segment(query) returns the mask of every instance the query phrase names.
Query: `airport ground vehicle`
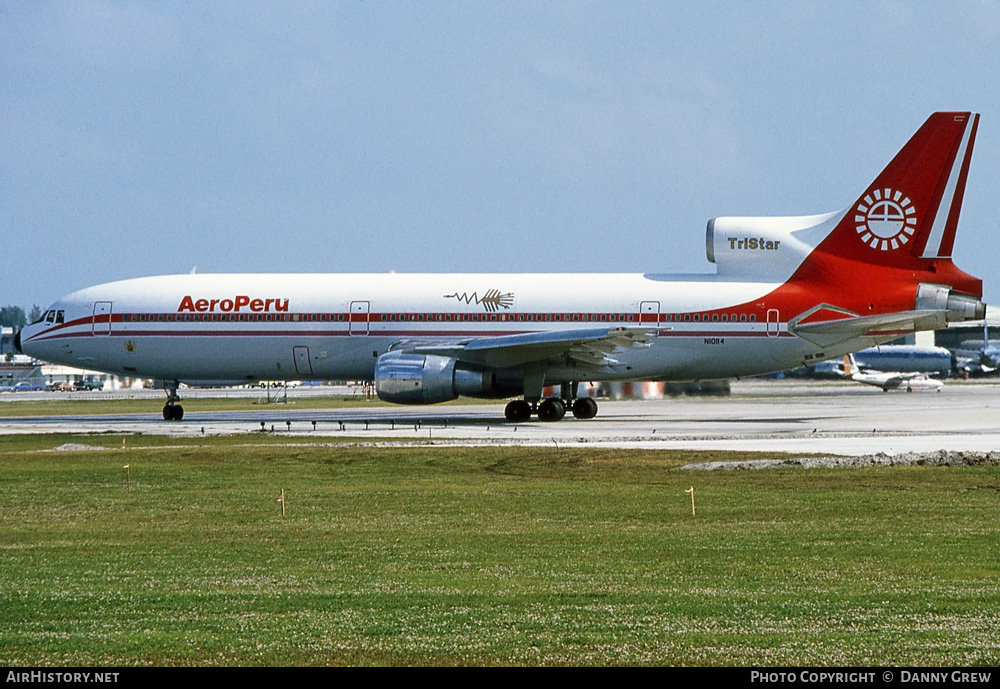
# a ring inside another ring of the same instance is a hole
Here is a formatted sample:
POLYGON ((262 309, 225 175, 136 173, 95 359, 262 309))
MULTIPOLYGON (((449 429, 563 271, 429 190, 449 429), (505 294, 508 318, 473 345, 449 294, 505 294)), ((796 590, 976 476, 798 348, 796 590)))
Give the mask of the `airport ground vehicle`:
POLYGON ((104 382, 98 378, 92 377, 89 377, 76 381, 74 388, 79 391, 89 391, 102 390, 104 386, 104 382))

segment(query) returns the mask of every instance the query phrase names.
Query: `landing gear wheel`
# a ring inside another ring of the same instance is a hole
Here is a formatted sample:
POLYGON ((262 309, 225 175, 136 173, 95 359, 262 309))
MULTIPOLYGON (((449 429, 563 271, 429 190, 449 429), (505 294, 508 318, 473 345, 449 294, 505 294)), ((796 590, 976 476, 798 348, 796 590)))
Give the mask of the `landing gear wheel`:
POLYGON ((163 419, 170 421, 180 421, 183 417, 183 407, 180 405, 173 405, 169 404, 164 406, 163 411, 163 419))
POLYGON ((587 397, 583 397, 575 400, 572 407, 572 412, 574 417, 580 419, 592 419, 597 415, 598 409, 598 404, 591 398, 587 397))
POLYGON ((561 399, 552 397, 544 400, 538 406, 538 418, 542 421, 559 421, 565 416, 566 410, 566 405, 561 399))
POLYGON ((167 395, 167 401, 162 412, 164 420, 171 421, 180 421, 183 417, 183 408, 178 403, 181 399, 177 392, 179 381, 166 381, 163 385, 167 395))
POLYGON ((532 413, 530 404, 523 400, 513 400, 507 404, 504 412, 506 420, 514 422, 526 421, 530 418, 532 413))

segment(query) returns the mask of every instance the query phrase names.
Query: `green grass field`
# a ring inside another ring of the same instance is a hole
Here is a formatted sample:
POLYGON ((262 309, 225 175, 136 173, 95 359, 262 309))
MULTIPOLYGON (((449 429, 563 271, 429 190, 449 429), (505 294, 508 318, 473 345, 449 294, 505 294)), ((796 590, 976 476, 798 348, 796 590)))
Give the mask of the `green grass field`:
POLYGON ((687 462, 747 457, 676 452, 486 448, 364 448, 351 445, 288 444, 275 436, 173 439, 120 435, 70 436, 0 437, 0 664, 11 666, 254 665, 998 665, 1000 659, 1000 476, 995 467, 903 467, 693 472, 678 469, 687 462), (90 451, 46 451, 66 443, 101 446, 90 451), (277 499, 282 488, 287 496, 285 517, 277 499), (697 514, 692 516, 689 488, 694 486, 697 514))

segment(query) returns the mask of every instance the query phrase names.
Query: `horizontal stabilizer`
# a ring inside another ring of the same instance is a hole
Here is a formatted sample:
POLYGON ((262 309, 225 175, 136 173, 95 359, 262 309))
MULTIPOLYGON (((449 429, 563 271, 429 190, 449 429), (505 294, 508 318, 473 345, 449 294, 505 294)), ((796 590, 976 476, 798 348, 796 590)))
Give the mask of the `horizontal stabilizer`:
POLYGON ((802 322, 816 310, 814 308, 789 321, 788 330, 795 335, 821 347, 829 347, 856 339, 868 337, 882 341, 886 341, 900 335, 920 330, 932 330, 946 326, 946 317, 943 311, 927 309, 906 311, 868 316, 851 316, 834 320, 806 323, 802 322))

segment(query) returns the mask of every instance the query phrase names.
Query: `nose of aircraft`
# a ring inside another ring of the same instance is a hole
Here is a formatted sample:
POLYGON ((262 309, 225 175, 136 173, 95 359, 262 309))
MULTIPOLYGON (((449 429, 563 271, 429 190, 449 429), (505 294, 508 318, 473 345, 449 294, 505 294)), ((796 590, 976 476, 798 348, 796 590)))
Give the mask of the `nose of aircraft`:
POLYGON ((14 337, 13 342, 13 347, 16 352, 20 354, 24 354, 21 348, 21 330, 18 330, 14 337))

